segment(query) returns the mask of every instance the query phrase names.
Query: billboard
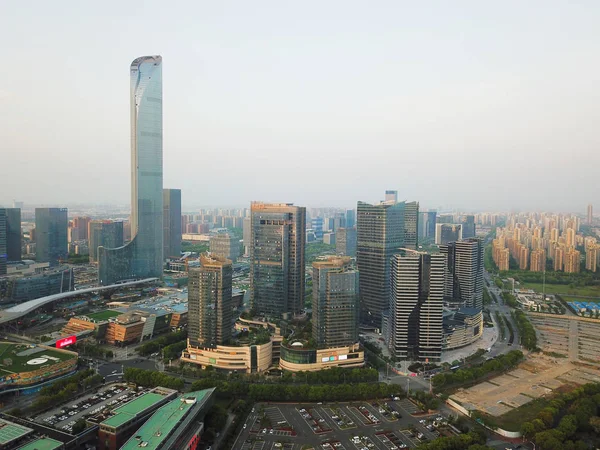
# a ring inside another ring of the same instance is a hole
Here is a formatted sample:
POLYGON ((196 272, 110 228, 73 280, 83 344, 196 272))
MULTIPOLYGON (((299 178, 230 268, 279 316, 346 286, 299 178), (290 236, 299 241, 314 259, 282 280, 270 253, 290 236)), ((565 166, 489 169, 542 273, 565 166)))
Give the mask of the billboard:
POLYGON ((66 338, 60 339, 56 341, 56 348, 63 348, 65 347, 76 343, 76 336, 74 335, 66 338))
POLYGON ((347 360, 348 356, 347 358, 347 355, 341 355, 337 358, 340 360, 347 360))

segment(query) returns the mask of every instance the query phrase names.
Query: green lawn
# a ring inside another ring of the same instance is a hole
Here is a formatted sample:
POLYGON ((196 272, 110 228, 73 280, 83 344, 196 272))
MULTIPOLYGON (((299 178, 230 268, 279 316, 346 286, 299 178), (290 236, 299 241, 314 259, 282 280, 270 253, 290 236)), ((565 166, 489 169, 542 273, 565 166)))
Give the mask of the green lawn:
POLYGON ((512 410, 501 416, 492 418, 493 421, 501 428, 508 431, 519 431, 521 426, 524 422, 531 421, 536 418, 541 410, 548 406, 550 399, 542 398, 538 398, 518 408, 512 410))
POLYGON ((104 321, 114 317, 116 317, 124 313, 116 311, 110 310, 105 310, 96 313, 88 314, 87 317, 97 321, 104 321))
MULTIPOLYGON (((561 294, 559 295, 567 294, 591 297, 596 297, 600 299, 600 287, 592 286, 576 287, 572 288, 568 285, 556 284, 545 284, 545 290, 547 294, 561 294)), ((526 289, 532 289, 541 294, 543 287, 543 283, 537 283, 521 282, 519 287, 526 289)))
POLYGON ((0 374, 27 372, 44 367, 48 367, 59 362, 74 358, 77 355, 67 354, 59 351, 44 349, 34 354, 26 356, 18 356, 17 354, 27 350, 30 346, 19 344, 0 343, 0 374), (26 363, 35 358, 41 358, 43 357, 51 357, 56 358, 61 361, 54 361, 50 359, 48 362, 41 365, 30 365, 26 363), (7 359, 11 359, 11 364, 5 366, 4 363, 7 359))

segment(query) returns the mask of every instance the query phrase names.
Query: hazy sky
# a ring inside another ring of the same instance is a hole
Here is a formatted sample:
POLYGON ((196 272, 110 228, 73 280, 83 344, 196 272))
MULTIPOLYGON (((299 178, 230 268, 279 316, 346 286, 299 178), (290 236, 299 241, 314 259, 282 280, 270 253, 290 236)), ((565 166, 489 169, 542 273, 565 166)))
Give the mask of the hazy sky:
POLYGON ((0 40, 3 44, 0 71, 0 203, 16 199, 31 203, 130 202, 129 65, 136 56, 155 54, 163 55, 164 125, 164 185, 183 189, 183 205, 244 205, 253 200, 286 201, 309 206, 349 206, 358 201, 382 200, 384 189, 398 189, 400 199, 418 199, 424 207, 450 206, 485 209, 514 208, 583 210, 589 201, 600 205, 600 1, 531 1, 265 1, 4 1, 0 9, 0 40))

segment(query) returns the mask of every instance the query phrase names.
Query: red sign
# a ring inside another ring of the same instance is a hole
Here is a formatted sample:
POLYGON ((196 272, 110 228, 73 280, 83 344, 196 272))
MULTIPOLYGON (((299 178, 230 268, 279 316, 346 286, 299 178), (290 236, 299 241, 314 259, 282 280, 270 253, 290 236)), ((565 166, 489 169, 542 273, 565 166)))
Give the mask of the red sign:
POLYGON ((62 348, 76 343, 76 336, 74 335, 69 337, 61 339, 56 341, 56 348, 62 348))

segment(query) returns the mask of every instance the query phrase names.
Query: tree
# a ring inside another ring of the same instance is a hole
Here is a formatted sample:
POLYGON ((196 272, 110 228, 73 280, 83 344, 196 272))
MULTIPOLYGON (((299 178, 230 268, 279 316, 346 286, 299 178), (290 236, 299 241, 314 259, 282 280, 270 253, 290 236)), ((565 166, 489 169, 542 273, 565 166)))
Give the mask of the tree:
POLYGON ((536 429, 533 423, 531 422, 526 422, 521 425, 520 432, 527 438, 532 438, 535 434, 536 433, 536 429))
POLYGON ((73 425, 72 432, 75 435, 77 435, 83 431, 86 427, 86 422, 84 419, 80 419, 73 425))
POLYGON ((597 434, 600 434, 600 417, 596 416, 592 416, 589 420, 589 423, 590 425, 594 430, 597 434))

